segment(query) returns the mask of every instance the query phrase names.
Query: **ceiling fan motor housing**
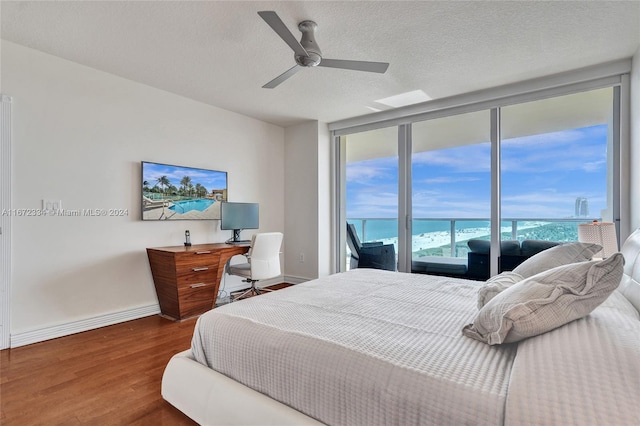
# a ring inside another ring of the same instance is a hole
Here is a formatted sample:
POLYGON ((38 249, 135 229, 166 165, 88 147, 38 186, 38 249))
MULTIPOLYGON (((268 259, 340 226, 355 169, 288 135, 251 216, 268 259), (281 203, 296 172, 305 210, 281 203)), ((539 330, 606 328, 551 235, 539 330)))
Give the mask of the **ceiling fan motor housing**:
POLYGON ((389 65, 389 63, 352 60, 330 59, 329 58, 323 59, 321 51, 315 40, 315 32, 317 25, 314 21, 306 20, 299 22, 298 29, 303 34, 299 43, 294 35, 287 27, 275 11, 258 11, 259 15, 294 52, 294 58, 296 65, 261 87, 270 89, 274 88, 295 74, 304 67, 317 67, 315 66, 362 71, 380 73, 385 73, 389 65))
POLYGON ((302 37, 300 43, 308 54, 308 56, 294 55, 296 63, 302 66, 309 67, 315 67, 321 62, 322 58, 321 50, 315 41, 315 30, 318 26, 314 21, 306 20, 298 23, 298 28, 302 33, 302 37))

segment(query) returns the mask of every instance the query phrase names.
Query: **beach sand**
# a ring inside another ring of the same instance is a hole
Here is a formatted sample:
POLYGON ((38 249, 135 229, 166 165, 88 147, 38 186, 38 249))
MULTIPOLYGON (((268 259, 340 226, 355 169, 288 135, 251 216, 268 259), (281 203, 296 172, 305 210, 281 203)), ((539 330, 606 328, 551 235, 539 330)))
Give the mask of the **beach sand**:
MULTIPOLYGON (((425 233, 417 235, 413 235, 412 242, 412 252, 433 248, 447 246, 451 244, 450 232, 446 231, 425 233)), ((456 231, 455 239, 456 243, 465 242, 472 239, 489 239, 489 230, 486 228, 467 228, 456 231)), ((397 250, 398 241, 398 237, 379 240, 386 244, 394 244, 397 250)), ((538 224, 531 224, 518 226, 518 230, 530 229, 539 226, 538 224)), ((502 227, 501 232, 511 232, 511 227, 502 227)))

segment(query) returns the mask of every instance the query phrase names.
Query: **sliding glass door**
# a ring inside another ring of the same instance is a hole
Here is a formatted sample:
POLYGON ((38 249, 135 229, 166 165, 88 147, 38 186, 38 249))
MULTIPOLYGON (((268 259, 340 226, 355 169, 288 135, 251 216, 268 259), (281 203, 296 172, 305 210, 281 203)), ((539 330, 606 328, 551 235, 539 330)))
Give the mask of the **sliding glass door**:
MULTIPOLYGON (((340 138, 340 145, 343 158, 343 170, 342 191, 344 195, 342 203, 344 207, 343 215, 347 223, 354 225, 360 243, 378 242, 384 244, 393 244, 395 253, 398 249, 398 131, 396 126, 367 132, 350 134, 340 138)), ((351 262, 351 247, 347 243, 342 247, 346 256, 341 256, 342 270, 349 270, 356 262, 351 262)), ((347 239, 345 230, 343 242, 347 239)))
MULTIPOLYGON (((468 243, 470 239, 490 240, 491 196, 491 152, 489 111, 475 112, 413 123, 412 128, 411 180, 412 184, 412 234, 411 238, 412 256, 412 272, 447 273, 465 275, 467 261, 468 243)), ((487 245, 485 254, 488 260, 489 249, 487 245)))
POLYGON ((611 222, 614 218, 613 203, 615 190, 613 184, 614 168, 617 163, 614 159, 613 106, 613 88, 601 89, 514 105, 502 108, 501 183, 502 240, 522 240, 578 241, 577 224, 595 220, 611 222))
POLYGON ((541 247, 548 248, 547 242, 559 243, 578 240, 577 224, 596 220, 619 224, 621 216, 620 192, 622 184, 620 126, 620 87, 603 85, 565 94, 554 91, 497 101, 487 109, 475 110, 473 105, 407 117, 394 126, 353 133, 343 132, 339 138, 338 175, 341 186, 338 203, 341 253, 338 270, 347 270, 350 257, 346 248, 345 223, 353 223, 362 242, 374 241, 395 245, 400 271, 464 276, 484 280, 493 274, 509 269, 541 247))

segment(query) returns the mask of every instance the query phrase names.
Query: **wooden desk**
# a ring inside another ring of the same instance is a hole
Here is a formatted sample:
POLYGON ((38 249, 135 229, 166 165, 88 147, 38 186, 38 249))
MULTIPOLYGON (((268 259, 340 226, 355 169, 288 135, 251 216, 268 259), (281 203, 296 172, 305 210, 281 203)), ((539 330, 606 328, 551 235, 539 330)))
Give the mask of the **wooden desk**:
POLYGON ((231 245, 222 243, 188 246, 175 246, 152 248, 146 248, 162 315, 175 320, 179 320, 202 314, 215 306, 222 275, 224 271, 225 264, 232 256, 244 254, 249 251, 249 245, 231 245))

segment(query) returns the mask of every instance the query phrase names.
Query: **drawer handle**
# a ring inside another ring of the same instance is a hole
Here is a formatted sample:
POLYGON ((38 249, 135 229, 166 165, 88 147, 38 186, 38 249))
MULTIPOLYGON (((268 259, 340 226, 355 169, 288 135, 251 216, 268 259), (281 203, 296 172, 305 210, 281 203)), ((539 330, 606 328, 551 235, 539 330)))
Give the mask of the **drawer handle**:
POLYGON ((209 254, 212 252, 210 251, 196 251, 195 254, 198 255, 205 254, 209 254))
POLYGON ((192 268, 192 269, 194 272, 205 271, 209 269, 208 267, 198 267, 196 268, 192 268))
POLYGON ((194 284, 190 285, 190 288, 196 288, 203 287, 207 285, 206 283, 197 283, 199 284, 194 284))

